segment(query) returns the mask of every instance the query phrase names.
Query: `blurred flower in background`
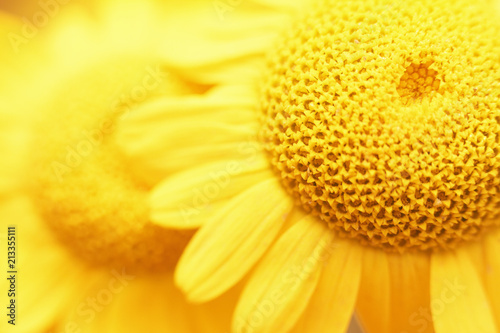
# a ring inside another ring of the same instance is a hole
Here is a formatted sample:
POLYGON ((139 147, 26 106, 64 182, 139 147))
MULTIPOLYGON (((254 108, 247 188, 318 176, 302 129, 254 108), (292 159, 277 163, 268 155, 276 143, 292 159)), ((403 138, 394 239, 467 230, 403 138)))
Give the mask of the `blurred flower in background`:
POLYGON ((189 100, 199 98, 211 86, 198 84, 183 77, 174 64, 162 60, 161 53, 175 47, 177 41, 162 37, 165 31, 180 29, 179 16, 190 7, 183 7, 174 2, 157 3, 135 1, 88 4, 64 4, 48 1, 23 9, 13 8, 21 17, 5 13, 1 15, 1 128, 0 147, 3 158, 0 164, 0 206, 2 263, 1 304, 10 316, 2 315, 1 332, 229 332, 234 296, 228 295, 206 305, 189 305, 174 285, 172 275, 176 262, 194 231, 179 231, 153 225, 149 219, 148 195, 158 182, 190 166, 190 161, 181 160, 183 142, 171 147, 176 134, 180 141, 185 132, 183 114, 179 109, 189 100), (165 109, 160 119, 151 119, 129 129, 122 120, 132 116, 140 105, 156 112, 162 105, 178 105, 178 109, 165 109), (120 131, 132 132, 139 136, 145 147, 128 155, 127 140, 120 140, 120 131), (17 258, 7 262, 7 251, 17 258), (15 238, 15 249, 11 249, 11 237, 15 238), (171 132, 172 138, 163 136, 164 131, 171 132), (7 232, 9 227, 17 230, 12 234, 7 232))

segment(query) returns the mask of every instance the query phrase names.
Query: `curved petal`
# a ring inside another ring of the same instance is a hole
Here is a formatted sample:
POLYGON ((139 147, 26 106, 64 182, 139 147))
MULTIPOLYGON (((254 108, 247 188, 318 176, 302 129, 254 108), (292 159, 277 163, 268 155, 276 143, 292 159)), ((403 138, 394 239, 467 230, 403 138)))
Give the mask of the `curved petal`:
POLYGON ((263 179, 272 178, 266 156, 258 156, 255 161, 241 160, 230 160, 208 164, 182 172, 164 181, 154 188, 150 196, 151 216, 152 221, 166 227, 179 229, 196 228, 202 225, 216 212, 223 208, 231 198, 245 191, 263 179))
POLYGON ((231 310, 235 304, 237 294, 233 290, 222 297, 209 303, 201 305, 193 305, 186 302, 181 292, 174 286, 172 273, 168 272, 152 275, 142 275, 132 276, 125 280, 116 282, 114 274, 110 272, 102 282, 100 287, 87 294, 92 299, 97 299, 97 304, 89 304, 89 298, 80 301, 79 310, 75 311, 63 321, 59 325, 57 332, 75 332, 90 333, 119 332, 123 333, 152 332, 197 333, 216 332, 229 332, 231 316, 231 310), (95 306, 99 306, 96 311, 95 306))
POLYGON ((409 333, 434 332, 430 306, 430 261, 428 255, 416 253, 388 254, 381 250, 371 249, 365 249, 364 264, 362 287, 358 301, 358 311, 361 321, 368 332, 391 332, 396 333, 405 332, 409 333))
POLYGON ((123 132, 140 132, 141 130, 147 132, 144 127, 156 122, 165 123, 176 121, 186 121, 190 119, 213 121, 229 124, 258 124, 257 114, 257 110, 259 106, 259 97, 253 86, 249 85, 222 85, 211 88, 205 94, 197 95, 197 94, 163 97, 150 101, 131 111, 124 117, 120 118, 118 127, 123 127, 123 132))
POLYGON ((363 327, 369 332, 389 332, 390 328, 390 272, 387 254, 382 250, 365 247, 363 255, 363 269, 357 303, 357 309, 360 321, 363 327))
MULTIPOLYGON (((184 122, 156 123, 151 123, 146 127, 150 134, 147 136, 142 136, 138 133, 129 132, 128 145, 128 153, 137 156, 148 158, 153 158, 158 154, 166 154, 191 147, 207 146, 243 142, 249 137, 253 136, 257 130, 248 126, 229 125, 224 123, 203 121, 191 119, 184 122)), ((198 161, 193 157, 193 161, 198 161)))
MULTIPOLYGON (((130 333, 144 331, 173 332, 193 332, 192 327, 189 308, 179 291, 174 288, 172 280, 163 274, 157 276, 145 277, 138 276, 114 285, 115 290, 112 294, 112 299, 107 307, 102 321, 106 328, 101 328, 101 332, 117 332, 130 333)), ((97 317, 102 314, 96 313, 97 317)), ((113 277, 109 276, 111 282, 113 277)), ((103 288, 108 287, 104 284, 103 288)), ((90 325, 90 328, 95 325, 90 325)))
POLYGON ((486 292, 490 301, 491 308, 493 315, 496 320, 496 325, 500 330, 500 228, 496 230, 492 230, 491 233, 487 235, 483 245, 484 247, 486 268, 485 277, 485 286, 486 292))
POLYGON ((431 258, 431 307, 436 333, 459 332, 480 332, 491 333, 498 332, 492 312, 480 278, 465 249, 460 249, 454 252, 434 253, 431 258))
POLYGON ((232 315, 241 291, 241 287, 244 282, 243 281, 223 294, 219 297, 209 302, 200 305, 194 304, 190 304, 190 313, 192 318, 194 318, 193 323, 196 328, 196 332, 202 333, 211 332, 217 333, 224 332, 231 332, 231 325, 232 315))
POLYGON ((195 95, 165 98, 146 103, 120 119, 118 124, 116 136, 118 143, 126 155, 133 161, 132 167, 139 175, 145 175, 147 183, 154 184, 172 173, 204 163, 208 163, 235 158, 248 158, 261 148, 256 139, 258 125, 256 107, 258 102, 255 93, 244 87, 225 87, 212 90, 206 95, 195 95))
POLYGON ((323 263, 324 267, 319 282, 306 310, 293 331, 297 333, 305 332, 343 333, 346 332, 353 314, 359 287, 359 283, 361 278, 362 260, 362 249, 356 244, 349 241, 338 240, 333 242, 334 246, 330 254, 330 259, 323 263))
POLYGON ((322 264, 334 250, 333 233, 317 219, 308 216, 298 222, 283 234, 257 267, 246 286, 242 294, 233 319, 233 332, 251 332, 260 333, 269 332, 276 333, 287 332, 296 324, 306 307, 318 284, 322 268, 322 264))
POLYGON ((428 254, 412 253, 407 253, 403 254, 394 254, 388 255, 390 275, 390 332, 399 333, 399 332, 416 333, 430 333, 434 332, 433 324, 429 317, 430 311, 430 258, 428 254))
POLYGON ((189 299, 198 302, 209 300, 221 294, 239 281, 261 257, 273 241, 285 222, 286 218, 293 206, 292 201, 283 193, 278 180, 272 179, 258 184, 231 200, 227 207, 214 216, 194 237, 184 252, 179 262, 175 276, 177 284, 186 292, 189 299))
POLYGON ((259 74, 255 67, 262 64, 263 56, 273 43, 290 20, 290 16, 288 12, 270 8, 247 1, 230 3, 217 0, 186 9, 178 9, 177 19, 184 22, 174 22, 177 26, 182 23, 183 31, 173 30, 165 31, 165 39, 172 43, 165 43, 161 52, 163 59, 174 67, 180 69, 182 74, 198 82, 209 84, 228 82, 251 82, 259 74))
POLYGON ((258 3, 260 3, 267 6, 278 8, 281 10, 286 10, 291 12, 292 13, 296 14, 302 11, 309 3, 310 5, 310 1, 304 0, 291 0, 293 1, 287 0, 252 0, 258 3))

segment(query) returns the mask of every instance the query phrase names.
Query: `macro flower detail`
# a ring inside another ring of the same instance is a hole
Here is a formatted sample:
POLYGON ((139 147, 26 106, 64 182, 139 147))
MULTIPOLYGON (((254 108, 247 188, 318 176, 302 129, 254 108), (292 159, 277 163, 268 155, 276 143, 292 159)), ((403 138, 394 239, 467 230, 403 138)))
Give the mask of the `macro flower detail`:
MULTIPOLYGON (((359 322, 366 333, 498 333, 500 329, 500 40, 500 0, 467 1, 463 0, 256 0, 236 1, 110 0, 62 5, 45 1, 30 18, 47 17, 47 25, 20 48, 5 38, 0 53, 0 154, 0 245, 15 229, 18 277, 0 279, 1 304, 15 303, 16 333, 48 332, 301 333, 350 333, 349 322, 359 322)), ((29 21, 0 13, 0 29, 6 37, 32 26, 29 21)), ((12 330, 12 324, 3 319, 0 332, 12 330)), ((0 271, 7 272, 7 260, 0 260, 0 271)))
POLYGON ((464 241, 474 239, 491 225, 498 225, 500 201, 500 186, 498 149, 500 92, 499 75, 500 45, 495 37, 498 31, 492 21, 480 18, 489 16, 485 7, 460 5, 439 7, 425 1, 390 9, 382 2, 360 2, 324 1, 285 38, 271 55, 268 64, 268 79, 263 88, 262 106, 264 127, 262 135, 272 159, 286 189, 305 210, 318 217, 341 235, 358 239, 362 243, 391 250, 451 248, 464 241), (387 19, 374 17, 385 10, 392 10, 387 19), (426 17, 415 24, 415 17, 426 17))
MULTIPOLYGON (((493 1, 417 1, 413 2, 321 0, 315 2, 259 0, 263 7, 248 2, 228 23, 200 29, 189 48, 196 55, 188 59, 173 55, 191 75, 202 83, 238 87, 253 103, 237 105, 232 119, 217 120, 210 130, 238 122, 255 132, 256 136, 233 137, 235 147, 253 145, 254 157, 241 160, 236 151, 218 164, 206 164, 183 173, 180 178, 162 183, 151 195, 155 223, 172 228, 189 229, 189 222, 169 219, 162 211, 194 204, 197 222, 204 221, 185 249, 175 270, 175 282, 192 302, 207 302, 239 285, 244 286, 233 316, 233 333, 345 332, 355 310, 366 332, 494 332, 500 327, 500 294, 496 281, 500 278, 499 163, 498 155, 500 76, 499 12, 493 1), (233 161, 237 167, 221 182, 209 174, 222 174, 233 161), (199 196, 203 190, 215 187, 212 195, 199 196), (174 199, 171 189, 176 189, 181 195, 174 199), (249 111, 259 117, 255 121, 248 117, 249 111)), ((211 104, 199 109, 214 114, 211 104)), ((228 92, 221 102, 234 97, 228 92)))

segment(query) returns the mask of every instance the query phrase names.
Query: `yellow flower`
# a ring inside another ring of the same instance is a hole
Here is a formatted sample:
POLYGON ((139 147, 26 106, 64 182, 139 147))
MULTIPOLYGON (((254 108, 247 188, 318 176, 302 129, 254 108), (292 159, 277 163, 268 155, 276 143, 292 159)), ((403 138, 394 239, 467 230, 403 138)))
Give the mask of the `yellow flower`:
POLYGON ((245 1, 225 8, 219 25, 201 28, 196 43, 189 43, 192 57, 170 56, 183 63, 184 71, 201 82, 234 88, 209 100, 198 110, 213 114, 213 123, 195 123, 190 139, 203 135, 207 141, 206 163, 162 183, 151 195, 153 218, 160 225, 185 229, 203 225, 181 256, 175 279, 191 301, 202 302, 214 299, 245 278, 245 286, 233 317, 233 332, 344 332, 355 307, 368 332, 497 332, 500 328, 500 199, 499 155, 500 51, 498 6, 492 2, 429 0, 411 2, 326 0, 311 4, 282 2, 270 0, 265 8, 245 1), (234 113, 230 120, 216 116, 220 104, 232 106, 234 113), (214 161, 228 146, 234 150, 232 158, 214 161))
POLYGON ((0 283, 2 311, 0 332, 224 332, 229 330, 230 312, 234 306, 233 295, 224 296, 207 305, 189 305, 173 282, 173 269, 192 232, 168 229, 151 223, 147 197, 158 182, 172 177, 187 165, 178 157, 184 153, 182 142, 174 146, 175 140, 181 140, 184 130, 183 113, 167 106, 188 104, 193 99, 199 99, 208 87, 195 84, 176 73, 175 64, 165 62, 160 56, 179 41, 162 38, 163 30, 174 30, 176 19, 168 20, 186 8, 171 1, 158 8, 150 3, 128 1, 96 8, 90 17, 79 6, 62 8, 49 24, 30 38, 23 33, 26 22, 1 16, 2 42, 1 110, 0 233, 2 278, 0 283), (141 112, 140 107, 154 112, 157 117, 137 123, 130 122, 141 112), (127 137, 135 135, 135 146, 129 145, 127 137))

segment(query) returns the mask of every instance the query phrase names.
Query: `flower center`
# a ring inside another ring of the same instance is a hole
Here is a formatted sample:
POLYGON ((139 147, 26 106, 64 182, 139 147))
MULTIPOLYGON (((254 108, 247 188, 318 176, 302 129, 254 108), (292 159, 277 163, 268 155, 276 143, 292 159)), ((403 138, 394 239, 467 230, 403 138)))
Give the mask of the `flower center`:
POLYGON ((500 159, 498 155, 500 127, 500 42, 498 38, 499 26, 488 5, 461 1, 437 1, 401 2, 395 9, 391 1, 341 0, 323 0, 286 35, 269 57, 268 71, 263 89, 262 109, 264 114, 262 135, 274 165, 287 190, 306 211, 318 217, 342 236, 358 239, 361 243, 393 251, 439 249, 453 248, 459 243, 477 238, 484 230, 498 224, 495 220, 500 214, 500 159))
POLYGON ((57 92, 44 109, 36 155, 37 171, 34 187, 35 200, 45 221, 64 244, 79 256, 96 265, 105 265, 135 271, 139 270, 160 271, 173 268, 184 247, 193 233, 165 229, 150 223, 147 201, 149 187, 131 173, 131 161, 121 154, 114 136, 114 129, 117 120, 136 105, 155 95, 186 93, 188 88, 172 81, 172 75, 167 76, 156 67, 144 61, 127 59, 127 61, 110 61, 75 75, 57 92))
POLYGON ((412 63, 406 68, 404 73, 400 80, 397 90, 401 100, 405 105, 415 100, 424 98, 424 96, 428 96, 431 92, 436 92, 439 90, 440 80, 436 78, 437 71, 428 68, 433 63, 425 64, 414 64, 412 63))

